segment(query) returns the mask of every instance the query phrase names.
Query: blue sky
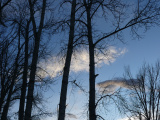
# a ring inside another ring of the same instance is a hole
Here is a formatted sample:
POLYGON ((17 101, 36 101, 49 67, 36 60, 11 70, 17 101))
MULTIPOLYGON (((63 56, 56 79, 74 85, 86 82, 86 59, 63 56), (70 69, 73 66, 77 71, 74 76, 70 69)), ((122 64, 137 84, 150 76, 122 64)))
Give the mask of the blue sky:
MULTIPOLYGON (((123 77, 124 71, 124 67, 126 66, 130 66, 131 71, 133 75, 135 75, 143 64, 145 62, 151 64, 155 64, 156 60, 160 60, 160 55, 159 53, 160 49, 159 44, 160 46, 160 28, 158 27, 152 27, 151 29, 146 32, 141 31, 142 29, 139 31, 142 38, 140 39, 133 39, 130 34, 129 29, 123 31, 123 39, 125 43, 125 44, 122 43, 117 40, 112 44, 114 45, 112 49, 114 52, 110 55, 118 54, 115 59, 111 57, 111 59, 109 60, 113 61, 108 64, 107 60, 105 60, 99 63, 98 67, 96 67, 96 74, 100 74, 99 75, 96 80, 96 84, 103 81, 112 79, 116 77, 123 77)), ((84 120, 83 116, 87 117, 86 116, 87 112, 86 112, 88 101, 88 95, 82 92, 81 92, 79 88, 74 88, 73 90, 73 85, 69 84, 67 100, 67 107, 66 112, 69 113, 76 115, 78 120, 84 120), (81 113, 84 112, 83 114, 81 113)), ((82 50, 75 58, 72 62, 70 78, 69 81, 76 80, 87 92, 88 90, 88 60, 86 56, 87 52, 82 50)), ((56 78, 56 83, 52 86, 53 91, 49 91, 44 95, 47 96, 51 96, 51 97, 48 101, 48 105, 50 109, 52 112, 56 112, 58 103, 59 103, 60 90, 61 86, 61 76, 60 78, 56 78)), ((59 74, 63 67, 63 62, 57 63, 58 59, 55 60, 55 56, 53 55, 48 61, 46 65, 43 61, 39 63, 46 68, 52 76, 54 81, 55 80, 54 76, 59 74)), ((94 22, 98 25, 94 27, 100 26, 95 30, 99 29, 104 31, 112 29, 112 25, 106 24, 106 26, 104 25, 104 21, 99 19, 95 19, 94 22)), ((116 120, 120 119, 120 114, 119 116, 118 111, 115 112, 116 109, 114 105, 113 105, 108 108, 111 108, 107 119, 110 118, 110 120, 114 119, 116 120), (115 115, 116 112, 117 117, 115 115)), ((53 44, 49 45, 52 48, 54 48, 53 51, 59 48, 54 42, 53 40, 53 44)), ((53 39, 60 42, 60 36, 53 36, 53 39)), ((65 38, 67 42, 68 37, 65 35, 61 35, 62 39, 65 38)), ((56 115, 54 118, 46 118, 46 120, 52 120, 56 119, 56 115)))
MULTIPOLYGON (((96 73, 100 74, 99 75, 96 80, 96 84, 103 81, 112 79, 116 77, 123 77, 124 69, 125 66, 130 66, 131 71, 133 75, 135 75, 143 64, 145 62, 151 64, 155 64, 156 61, 160 59, 160 55, 159 53, 160 49, 159 44, 160 46, 160 39, 159 41, 160 33, 160 28, 158 27, 153 27, 145 33, 141 34, 143 38, 138 40, 137 38, 133 40, 130 36, 128 32, 124 35, 125 44, 121 43, 116 44, 114 47, 117 51, 117 54, 123 50, 125 50, 126 51, 122 54, 118 55, 118 56, 114 61, 109 64, 105 64, 102 62, 99 67, 96 68, 96 73)), ((69 83, 67 102, 67 107, 66 112, 69 113, 76 115, 78 120, 82 120, 85 118, 86 114, 88 99, 88 95, 82 92, 79 88, 75 88, 70 84, 69 83)), ((82 63, 88 58, 84 59, 84 60, 76 62, 79 65, 73 65, 72 67, 73 71, 72 69, 70 76, 70 81, 75 80, 82 85, 82 86, 87 92, 88 88, 88 73, 87 69, 83 68, 89 63, 82 63)), ((50 92, 45 93, 45 96, 49 96, 51 97, 48 101, 49 107, 52 112, 56 112, 57 106, 59 102, 60 89, 61 85, 61 78, 59 78, 53 86, 53 91, 48 91, 50 92)), ((116 109, 114 105, 109 106, 110 111, 109 114, 110 115, 106 115, 108 120, 118 120, 122 117, 126 117, 125 116, 121 116, 116 109), (115 116, 115 112, 116 114, 118 116, 115 116)), ((44 120, 55 120, 56 116, 53 118, 47 118, 44 120)), ((51 67, 50 70, 52 70, 52 68, 50 63, 49 65, 51 67)), ((55 66, 53 66, 53 69, 55 69, 55 66)), ((73 120, 70 117, 69 120, 73 120)))
MULTIPOLYGON (((100 75, 97 79, 101 81, 108 80, 109 80, 115 77, 123 77, 124 70, 124 66, 130 66, 131 72, 134 76, 139 70, 139 69, 143 64, 145 62, 149 64, 153 64, 154 65, 156 61, 160 60, 160 55, 159 53, 160 49, 159 44, 160 46, 160 38, 159 40, 160 35, 160 31, 159 27, 154 27, 147 32, 143 34, 143 38, 139 40, 135 39, 136 40, 130 40, 130 36, 126 36, 125 40, 129 41, 127 42, 128 43, 121 46, 127 48, 127 52, 123 55, 117 58, 117 60, 113 63, 108 66, 109 65, 106 65, 99 70, 100 75)), ((117 120, 119 118, 115 119, 117 120)))
MULTIPOLYGON (((96 84, 103 81, 112 79, 116 77, 123 77, 124 69, 125 66, 130 66, 131 71, 133 75, 135 75, 143 64, 145 62, 151 64, 155 64, 156 60, 160 60, 160 53, 159 55, 160 47, 160 27, 153 27, 145 33, 144 34, 141 30, 142 39, 134 39, 128 34, 130 34, 128 30, 123 31, 123 38, 125 42, 125 44, 122 43, 117 40, 115 44, 108 50, 111 50, 110 59, 111 62, 109 62, 105 59, 100 62, 99 63, 97 68, 96 66, 96 74, 100 74, 99 75, 96 80, 96 84), (115 58, 113 57, 116 56, 115 58)), ((59 78, 55 78, 55 76, 60 74, 63 67, 63 61, 59 63, 57 63, 58 59, 53 55, 52 57, 48 59, 47 63, 45 65, 44 61, 40 61, 39 65, 43 66, 50 74, 51 75, 53 80, 57 80, 56 81, 51 87, 53 87, 48 91, 44 93, 45 98, 47 99, 45 102, 51 112, 55 112, 55 114, 56 114, 57 108, 59 102, 61 85, 61 75, 59 78)), ((67 101, 67 106, 66 113, 68 113, 73 114, 77 116, 77 120, 82 120, 86 119, 87 111, 88 98, 88 94, 87 93, 83 93, 80 89, 75 87, 71 84, 69 82, 67 101)), ((71 81, 76 80, 76 82, 82 86, 85 90, 86 91, 88 91, 88 68, 88 64, 87 51, 82 50, 74 59, 72 62, 70 78, 69 80, 71 81)), ((126 116, 120 116, 114 105, 109 105, 109 107, 110 111, 104 111, 102 112, 102 116, 103 116, 105 112, 107 113, 106 118, 107 116, 107 120, 114 120, 112 119, 118 120, 126 116)), ((48 46, 53 49, 51 50, 53 51, 60 48, 54 43, 58 41, 60 42, 60 37, 55 35, 53 38, 54 39, 53 43, 48 46)), ((96 22, 98 21, 95 18, 94 22, 100 23, 96 25, 100 25, 99 29, 105 31, 106 29, 109 31, 111 30, 106 27, 103 28, 104 24, 104 20, 96 22)), ((56 120, 56 115, 54 117, 46 118, 43 120, 56 120)), ((66 38, 66 42, 68 39, 67 35, 62 36, 66 38)), ((72 118, 68 118, 66 119, 72 120, 72 118)), ((102 55, 98 56, 102 58, 102 55)), ((15 104, 17 107, 18 102, 17 104, 15 104)), ((14 109, 11 110, 14 111, 14 109)))
MULTIPOLYGON (((133 39, 130 34, 128 29, 123 32, 123 38, 125 45, 117 40, 116 41, 110 49, 112 51, 110 55, 110 62, 105 59, 100 62, 96 68, 96 74, 100 74, 96 79, 96 84, 103 81, 110 80, 116 77, 123 77, 124 69, 125 66, 130 66, 131 71, 133 75, 135 75, 144 62, 151 64, 155 64, 156 60, 160 60, 160 55, 159 53, 160 49, 159 45, 160 45, 160 27, 153 27, 145 33, 141 32, 142 39, 133 39)), ((50 111, 55 113, 55 117, 48 117, 43 120, 56 120, 57 107, 59 103, 61 84, 61 75, 59 78, 55 77, 55 76, 60 74, 63 67, 63 61, 57 64, 58 59, 54 55, 45 62, 40 60, 39 65, 44 67, 48 71, 52 77, 52 79, 57 81, 52 85, 52 89, 44 93, 44 97, 47 99, 45 103, 50 111)), ((70 82, 68 88, 67 104, 66 113, 73 114, 77 116, 77 120, 82 120, 86 119, 87 114, 88 94, 83 92, 78 88, 74 87, 70 82)), ((83 50, 76 55, 72 61, 72 63, 69 82, 75 80, 79 84, 87 91, 88 91, 88 64, 87 51, 83 50)), ((101 115, 107 117, 107 120, 118 120, 126 116, 121 116, 115 106, 112 104, 108 106, 108 111, 103 110, 101 115)), ((53 39, 53 43, 49 45, 53 52, 57 49, 58 51, 59 47, 57 41, 60 42, 61 37, 66 39, 67 42, 68 37, 64 33, 64 36, 54 35, 52 39, 53 39)), ((109 30, 107 27, 104 27, 104 22, 97 19, 94 21, 101 27, 97 28, 104 31, 103 32, 107 29, 109 32, 112 27, 108 24, 105 26, 109 26, 109 30)), ((71 120, 76 120, 73 118, 65 118, 71 120)), ((102 58, 102 55, 98 56, 102 58)))

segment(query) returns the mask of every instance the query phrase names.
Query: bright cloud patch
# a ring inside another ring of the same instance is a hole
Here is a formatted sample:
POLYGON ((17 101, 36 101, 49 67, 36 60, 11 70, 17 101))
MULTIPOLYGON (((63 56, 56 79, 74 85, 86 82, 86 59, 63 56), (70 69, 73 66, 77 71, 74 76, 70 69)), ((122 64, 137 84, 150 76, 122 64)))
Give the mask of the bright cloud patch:
MULTIPOLYGON (((51 77, 55 77, 61 74, 63 70, 64 64, 64 60, 60 60, 60 58, 54 56, 52 57, 46 61, 41 61, 38 66, 44 69, 47 72, 41 71, 37 73, 43 77, 49 76, 51 77)), ((116 59, 118 56, 123 55, 126 51, 126 49, 117 49, 114 47, 109 47, 107 51, 106 51, 102 53, 98 53, 97 49, 95 52, 96 54, 95 59, 96 67, 100 67, 103 65, 101 64, 106 64, 113 63, 116 59)), ((71 64, 71 70, 72 72, 89 71, 89 54, 87 50, 85 49, 82 50, 77 52, 76 52, 73 54, 71 64)))
POLYGON ((89 69, 89 56, 88 51, 84 49, 85 50, 83 50, 79 52, 74 53, 73 57, 72 55, 71 67, 71 71, 77 72, 82 71, 88 71, 89 69))
POLYGON ((63 61, 55 57, 53 57, 47 60, 48 61, 43 61, 39 62, 38 66, 41 68, 43 68, 43 70, 38 71, 38 75, 40 75, 42 77, 48 77, 46 76, 55 77, 61 75, 63 67, 64 67, 63 61))
POLYGON ((109 49, 105 51, 103 51, 103 54, 101 53, 100 52, 97 56, 96 54, 95 61, 96 62, 98 66, 102 64, 102 63, 107 64, 109 64, 115 62, 116 58, 120 56, 121 55, 125 54, 127 50, 125 49, 116 49, 116 48, 112 46, 113 47, 109 47, 109 49))

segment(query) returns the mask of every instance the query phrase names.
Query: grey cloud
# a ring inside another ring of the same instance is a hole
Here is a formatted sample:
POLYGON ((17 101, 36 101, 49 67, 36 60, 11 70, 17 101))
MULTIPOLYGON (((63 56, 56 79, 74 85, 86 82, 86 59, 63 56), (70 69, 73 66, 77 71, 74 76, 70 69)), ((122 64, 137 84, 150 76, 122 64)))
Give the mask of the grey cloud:
POLYGON ((72 118, 77 119, 76 115, 70 113, 66 113, 66 117, 68 118, 72 118))
POLYGON ((138 80, 134 79, 130 79, 128 80, 119 78, 117 79, 111 80, 107 80, 99 83, 98 82, 97 87, 100 88, 100 92, 108 93, 112 93, 113 92, 118 88, 120 87, 123 88, 131 89, 136 88, 140 85, 139 84, 138 80))

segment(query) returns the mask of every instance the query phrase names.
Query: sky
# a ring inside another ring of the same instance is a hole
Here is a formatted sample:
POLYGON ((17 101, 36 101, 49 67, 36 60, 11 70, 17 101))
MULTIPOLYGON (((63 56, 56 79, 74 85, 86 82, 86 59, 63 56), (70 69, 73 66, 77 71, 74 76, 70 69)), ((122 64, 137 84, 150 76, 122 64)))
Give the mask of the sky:
MULTIPOLYGON (((118 41, 109 47, 107 53, 109 53, 107 57, 105 57, 101 54, 97 57, 100 59, 95 58, 96 62, 97 62, 96 67, 96 74, 99 74, 96 79, 96 84, 100 83, 104 81, 112 80, 114 78, 118 78, 123 77, 125 66, 129 66, 133 75, 136 75, 140 68, 143 64, 145 62, 149 64, 155 64, 156 61, 160 60, 160 53, 159 55, 160 47, 160 27, 152 27, 146 32, 140 31, 142 39, 136 39, 138 38, 133 39, 130 34, 128 30, 123 31, 123 37, 124 43, 118 41)), ((67 99, 66 116, 66 120, 86 120, 88 103, 88 83, 89 85, 88 74, 89 66, 88 51, 85 49, 83 49, 79 52, 74 54, 72 58, 71 69, 70 73, 68 90, 67 99), (76 87, 70 82, 76 80, 76 83, 83 87, 81 89, 76 87)), ((46 59, 45 61, 41 60, 38 65, 44 68, 49 74, 53 81, 55 81, 51 88, 47 89, 47 92, 44 92, 44 96, 46 99, 45 103, 49 110, 55 114, 54 116, 44 118, 44 120, 57 120, 57 114, 60 95, 61 83, 62 78, 61 78, 64 61, 54 55, 46 59), (60 77, 54 77, 58 75, 60 77)), ((109 120, 126 120, 126 117, 119 113, 114 105, 109 105, 109 111, 102 111, 102 116, 104 115, 109 120)), ((100 26, 99 29, 104 31, 107 29, 103 25, 104 21, 100 21, 96 19, 93 21, 99 23, 100 26)), ((56 44, 49 44, 53 51, 56 49, 56 44)), ((42 77, 48 77, 48 74, 43 73, 39 72, 42 77)), ((111 91, 115 90, 116 86, 110 86, 109 90, 111 91)), ((53 36, 53 39, 59 40, 59 36, 53 36)), ((125 88, 126 84, 120 85, 125 88)), ((16 111, 13 108, 12 111, 16 111)), ((97 88, 96 86, 96 90, 98 90, 97 88)), ((15 104, 16 105, 19 103, 15 104)))
MULTIPOLYGON (((144 63, 145 62, 149 64, 153 64, 154 65, 156 61, 160 60, 160 55, 159 53, 160 49, 159 44, 160 46, 160 39, 159 41, 160 33, 160 28, 158 27, 153 27, 145 33, 142 34, 142 39, 131 39, 131 38, 126 31, 126 33, 125 37, 124 35, 125 44, 121 43, 116 45, 109 48, 109 59, 104 59, 98 62, 97 66, 96 67, 96 74, 99 74, 97 78, 96 79, 96 83, 99 83, 107 80, 111 80, 116 77, 123 77, 124 71, 124 67, 129 66, 132 74, 135 76, 139 69, 144 63)), ((87 105, 88 97, 87 93, 82 92, 80 89, 75 87, 69 83, 67 100, 66 119, 71 120, 84 120, 85 117, 87 113, 87 105)), ((79 56, 73 55, 71 67, 70 77, 69 81, 77 80, 75 81, 82 86, 87 92, 88 88, 88 53, 86 50, 82 50, 78 55, 79 56)), ((48 106, 51 111, 56 112, 57 110, 57 106, 59 102, 59 98, 61 85, 61 78, 62 77, 58 78, 53 86, 52 90, 48 91, 44 96, 49 97, 48 101, 49 105, 50 106, 48 106)), ((57 60, 54 55, 53 57, 49 58, 47 62, 41 61, 39 65, 44 67, 50 74, 55 81, 55 75, 60 75, 63 67, 63 61, 56 63, 60 60, 57 60)), ((108 115, 106 115, 108 120, 126 120, 125 116, 119 114, 118 113, 116 117, 115 114, 117 111, 114 105, 109 106, 110 111, 108 115)), ((55 116, 50 118, 46 118, 45 120, 56 120, 56 114, 55 116)), ((100 59, 103 55, 99 55, 100 59)))
MULTIPOLYGON (((142 39, 136 39, 138 38, 133 39, 130 34, 128 30, 123 31, 123 37, 124 43, 118 41, 109 47, 107 53, 109 53, 107 57, 105 57, 101 54, 97 57, 100 59, 95 58, 96 62, 97 62, 96 67, 96 74, 99 74, 96 79, 96 84, 105 81, 111 80, 116 77, 118 78, 123 77, 125 66, 129 66, 133 75, 136 75, 140 68, 143 64, 145 62, 149 64, 155 64, 156 61, 160 60, 160 55, 159 53, 160 49, 159 44, 160 46, 160 27, 152 27, 146 32, 140 31, 142 39)), ((81 89, 76 87, 69 82, 68 88, 67 99, 66 116, 66 120, 87 120, 86 115, 87 117, 88 97, 88 83, 89 85, 88 75, 89 65, 88 52, 86 49, 82 49, 80 52, 74 54, 72 58, 71 69, 70 74, 69 81, 72 81, 76 80, 76 83, 83 87, 81 89)), ((49 110, 54 113, 54 116, 44 118, 44 120, 57 120, 57 114, 60 95, 61 83, 62 78, 61 78, 64 61, 53 55, 44 61, 40 60, 38 65, 44 68, 49 74, 53 81, 55 81, 51 88, 44 92, 44 96, 46 99, 45 103, 49 110), (60 77, 54 77, 58 75, 60 77)), ((127 120, 127 118, 119 113, 114 104, 108 105, 109 110, 101 112, 101 115, 106 117, 107 120, 127 120)), ((100 29, 106 30, 103 27, 103 21, 99 21, 100 29)), ((109 89, 111 92, 115 90, 116 86, 110 86, 109 89)), ((48 76, 48 74, 42 73, 38 73, 44 78, 48 76)), ((48 46, 50 46, 54 51, 56 47, 55 43, 48 46)), ((59 36, 54 36, 53 39, 59 39, 59 36)), ((126 84, 120 85, 125 88, 126 84)), ((97 88, 96 86, 96 90, 98 90, 97 88)))
MULTIPOLYGON (((117 77, 123 77, 124 72, 125 72, 124 68, 129 66, 132 74, 134 75, 138 72, 140 67, 145 63, 150 64, 155 64, 156 61, 160 60, 160 55, 159 53, 160 49, 159 45, 160 45, 160 27, 152 27, 146 32, 141 31, 141 39, 136 39, 138 38, 133 39, 130 34, 128 30, 123 31, 123 37, 124 43, 118 41, 109 47, 107 52, 110 54, 106 57, 99 53, 100 62, 97 58, 94 59, 98 62, 96 66, 96 74, 99 74, 96 80, 96 84, 104 81, 111 80, 117 77)), ((76 80, 76 83, 80 84, 85 91, 85 92, 71 84, 71 82, 69 82, 67 97, 66 120, 82 120, 86 119, 87 114, 88 98, 88 93, 84 93, 88 90, 88 72, 89 68, 88 51, 85 49, 83 49, 79 52, 74 54, 72 58, 71 68, 69 80, 70 81, 76 80)), ((45 97, 48 98, 46 106, 47 105, 51 112, 55 112, 55 116, 51 117, 45 118, 45 120, 56 120, 57 118, 56 113, 57 115, 57 107, 59 103, 61 84, 61 78, 64 61, 54 55, 50 57, 45 61, 40 61, 39 66, 43 67, 49 74, 55 82, 51 89, 45 93, 45 97), (55 76, 61 76, 56 78, 55 76)), ((114 104, 108 106, 109 111, 102 111, 102 116, 104 115, 109 120, 126 120, 127 118, 119 113, 114 104)), ((100 29, 106 30, 103 27, 103 21, 99 21, 100 29)), ((52 44, 49 46, 52 48, 56 48, 56 45, 52 44)), ((46 77, 46 74, 40 73, 42 77, 46 77)), ((59 39, 56 35, 54 39, 59 39)), ((113 90, 113 86, 112 87, 113 90)))

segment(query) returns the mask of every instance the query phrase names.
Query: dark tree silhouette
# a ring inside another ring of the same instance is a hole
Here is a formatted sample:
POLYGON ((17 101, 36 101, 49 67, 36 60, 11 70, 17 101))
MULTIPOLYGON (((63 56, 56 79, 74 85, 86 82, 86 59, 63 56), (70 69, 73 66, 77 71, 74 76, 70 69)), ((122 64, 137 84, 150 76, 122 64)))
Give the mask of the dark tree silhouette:
POLYGON ((72 0, 71 16, 70 21, 70 27, 69 38, 67 52, 65 63, 64 69, 63 72, 62 84, 61 89, 60 101, 59 106, 59 111, 58 120, 64 120, 65 118, 66 101, 67 95, 67 90, 69 75, 71 61, 73 50, 74 36, 75 22, 75 18, 76 4, 76 0, 72 0))
POLYGON ((150 0, 146 1, 144 0, 140 1, 138 0, 136 4, 134 4, 135 8, 134 11, 129 11, 132 16, 127 19, 126 16, 128 14, 126 10, 131 8, 129 4, 129 3, 123 1, 117 0, 112 1, 108 0, 109 1, 99 0, 83 0, 83 4, 85 8, 86 16, 82 18, 86 18, 87 19, 82 19, 78 21, 81 22, 87 27, 87 38, 89 46, 89 74, 89 119, 92 120, 96 120, 96 116, 95 95, 95 80, 97 76, 95 73, 95 50, 99 49, 98 50, 103 53, 104 41, 107 41, 110 37, 114 36, 117 39, 122 40, 121 37, 122 32, 126 29, 130 28, 132 33, 138 37, 139 33, 138 35, 137 29, 143 27, 147 30, 148 27, 157 24, 155 25, 159 24, 159 19, 160 15, 159 8, 159 1, 156 0, 152 1, 150 0), (98 13, 105 17, 105 18, 107 22, 109 18, 110 19, 114 22, 113 27, 109 32, 105 32, 101 34, 96 38, 93 37, 93 34, 97 34, 92 32, 94 31, 92 30, 96 29, 93 25, 93 21, 95 17, 98 13), (109 13, 112 16, 106 17, 109 13))
MULTIPOLYGON (((139 71, 136 76, 136 80, 137 79, 139 84, 134 87, 130 90, 125 91, 128 93, 122 93, 118 100, 120 101, 119 107, 121 112, 128 116, 128 118, 143 120, 143 119, 150 120, 159 120, 160 104, 160 83, 160 64, 158 61, 155 66, 149 65, 143 65, 139 71), (126 96, 122 95, 125 94, 126 96)), ((126 72, 126 78, 132 78, 131 72, 128 69, 126 72)))
POLYGON ((25 103, 26 91, 27 85, 28 71, 28 65, 29 67, 28 62, 29 57, 28 53, 29 55, 29 49, 28 51, 29 47, 28 48, 29 44, 29 27, 31 20, 28 20, 27 23, 25 30, 24 38, 25 40, 25 56, 24 61, 23 76, 23 80, 21 90, 20 104, 19 107, 19 120, 23 120, 24 118, 24 111, 25 103))
POLYGON ((44 23, 45 14, 46 6, 46 0, 43 0, 42 3, 42 8, 40 20, 39 25, 39 27, 37 25, 35 19, 34 13, 35 9, 34 11, 34 6, 36 2, 37 1, 34 1, 28 0, 30 9, 30 15, 32 23, 33 28, 34 40, 35 41, 34 45, 33 56, 31 65, 31 69, 29 83, 28 87, 27 100, 25 114, 25 120, 30 120, 31 118, 32 105, 33 99, 34 86, 35 80, 36 71, 38 58, 39 48, 41 37, 43 27, 44 23), (38 29, 36 28, 38 27, 38 29))

